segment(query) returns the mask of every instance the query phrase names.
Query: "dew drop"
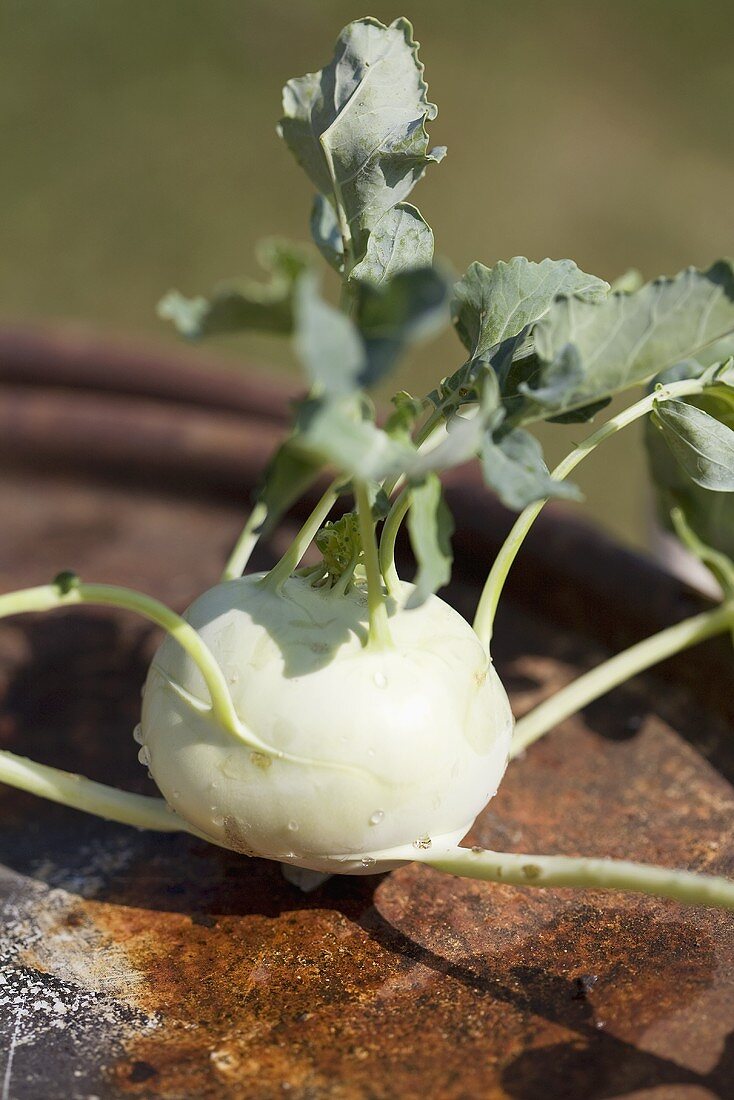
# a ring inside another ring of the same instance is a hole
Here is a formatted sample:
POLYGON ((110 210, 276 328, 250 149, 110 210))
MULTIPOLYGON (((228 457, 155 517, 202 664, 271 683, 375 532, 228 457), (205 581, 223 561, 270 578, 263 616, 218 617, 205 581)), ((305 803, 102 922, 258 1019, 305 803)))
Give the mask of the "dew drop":
POLYGON ((298 831, 299 827, 298 823, 294 820, 290 820, 288 823, 288 829, 293 832, 298 831))
POLYGON ((141 764, 147 767, 151 761, 151 757, 149 749, 146 745, 142 745, 138 753, 138 759, 141 764))
POLYGON ((363 867, 370 867, 375 865, 376 861, 374 857, 366 856, 361 858, 360 862, 363 867))
POLYGON ((224 824, 224 818, 218 815, 213 815, 211 819, 211 824, 216 828, 221 828, 224 824))
POLYGON ((373 680, 376 686, 383 689, 387 687, 388 682, 386 676, 382 672, 378 672, 374 674, 373 680))
POLYGON ((172 797, 177 800, 181 798, 181 793, 179 790, 175 789, 172 792, 172 797))
POLYGON ((133 738, 135 742, 141 745, 144 743, 142 728, 141 724, 137 724, 133 731, 133 738))
POLYGON ((228 681, 230 684, 234 684, 238 682, 239 678, 239 671, 233 668, 229 673, 228 677, 228 681))
POLYGON ((384 818, 384 811, 380 810, 376 810, 369 818, 369 824, 374 826, 380 824, 384 818))
POLYGON ((432 841, 430 837, 425 835, 419 837, 413 842, 413 846, 417 849, 421 850, 425 850, 430 849, 432 845, 432 841))

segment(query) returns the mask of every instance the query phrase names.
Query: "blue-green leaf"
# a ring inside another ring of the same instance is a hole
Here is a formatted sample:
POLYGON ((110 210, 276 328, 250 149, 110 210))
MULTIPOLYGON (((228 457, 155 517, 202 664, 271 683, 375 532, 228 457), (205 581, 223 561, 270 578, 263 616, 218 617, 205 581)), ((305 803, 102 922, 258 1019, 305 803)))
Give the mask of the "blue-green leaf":
MULTIPOLYGON (((680 534, 681 530, 687 530, 704 546, 734 562, 734 493, 717 491, 703 487, 691 480, 687 472, 671 451, 661 431, 648 417, 646 431, 646 441, 652 477, 657 491, 658 514, 662 524, 680 534), (681 521, 674 525, 671 514, 676 509, 681 521)), ((734 381, 731 363, 705 370, 699 366, 697 372, 691 373, 691 364, 687 364, 688 370, 673 368, 656 379, 663 385, 687 377, 705 376, 711 380, 711 386, 701 394, 686 399, 686 403, 708 414, 734 432, 734 387, 726 382, 730 377, 734 381)), ((693 540, 689 539, 685 542, 691 549, 693 540)), ((720 580, 721 571, 713 570, 720 580)))
MULTIPOLYGON (((681 467, 695 483, 703 488, 719 492, 734 492, 734 431, 722 420, 686 401, 678 399, 656 401, 652 418, 654 425, 660 429, 670 450, 681 467)), ((734 389, 732 392, 729 412, 734 414, 734 389)))
POLYGON ((378 285, 359 283, 356 288, 357 300, 356 321, 366 343, 367 366, 362 385, 371 386, 388 374, 411 345, 436 335, 448 322, 448 280, 437 268, 423 268, 401 272, 389 280, 378 285))
POLYGON ((357 401, 331 401, 324 399, 312 399, 303 403, 299 411, 293 443, 297 449, 332 466, 348 477, 379 482, 387 477, 402 473, 414 455, 414 448, 405 442, 394 439, 376 425, 370 416, 366 416, 357 401))
POLYGON ((595 303, 604 299, 609 291, 609 285, 601 279, 581 271, 573 261, 545 259, 538 264, 523 257, 516 257, 507 262, 501 261, 490 268, 478 262, 473 263, 454 288, 452 314, 457 333, 473 359, 486 357, 492 348, 506 340, 516 336, 543 316, 557 297, 573 295, 583 301, 595 303))
POLYGON ((357 389, 366 370, 366 355, 364 343, 354 323, 342 312, 322 299, 319 291, 318 282, 312 273, 300 279, 295 298, 295 347, 310 382, 317 394, 326 393, 332 398, 344 397, 357 389))
POLYGON ((305 250, 287 242, 271 239, 261 243, 258 249, 258 257, 263 267, 272 274, 269 283, 259 283, 249 280, 223 285, 209 297, 186 298, 177 291, 171 291, 159 302, 158 315, 163 319, 172 321, 180 333, 190 339, 238 333, 249 330, 285 334, 291 333, 293 326, 293 301, 296 284, 310 265, 310 258, 305 250))
POLYGON ((429 164, 442 159, 445 149, 429 151, 425 123, 436 117, 436 106, 427 101, 427 90, 410 23, 400 18, 387 27, 372 17, 349 23, 338 37, 334 57, 322 71, 289 81, 283 92, 283 116, 278 130, 320 193, 331 200, 338 215, 342 237, 348 241, 353 260, 359 260, 364 254, 369 234, 386 212, 406 198, 429 164))
POLYGON ((312 237, 319 250, 331 267, 341 274, 344 268, 344 253, 343 242, 337 217, 332 203, 321 194, 316 194, 312 208, 310 223, 312 237))
POLYGON ((580 499, 581 495, 577 487, 566 481, 560 481, 552 478, 544 462, 540 443, 524 429, 515 428, 495 438, 490 430, 484 434, 481 450, 481 462, 485 481, 495 491, 506 506, 514 510, 521 510, 533 502, 550 498, 580 499))
POLYGON ((379 285, 403 272, 430 266, 433 258, 434 240, 432 231, 417 209, 409 203, 400 203, 384 215, 370 233, 364 257, 351 271, 350 279, 379 285))
POLYGON ((731 261, 720 261, 704 273, 690 267, 672 279, 660 279, 628 294, 613 294, 597 305, 570 298, 556 301, 534 331, 535 355, 532 374, 517 386, 530 402, 523 414, 523 423, 568 412, 642 382, 682 360, 696 357, 714 343, 734 334, 734 272, 731 261))

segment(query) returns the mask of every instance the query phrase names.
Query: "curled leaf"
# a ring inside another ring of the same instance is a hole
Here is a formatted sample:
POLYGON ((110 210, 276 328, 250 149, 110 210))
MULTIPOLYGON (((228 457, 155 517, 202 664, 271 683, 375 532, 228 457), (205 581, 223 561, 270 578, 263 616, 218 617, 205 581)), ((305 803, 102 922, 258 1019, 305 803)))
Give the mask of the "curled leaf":
MULTIPOLYGON (((693 404, 679 399, 669 399, 656 402, 652 418, 653 424, 660 429, 671 452, 692 481, 703 488, 719 492, 734 492, 734 430, 721 420, 693 404)), ((734 390, 732 390, 729 412, 734 421, 734 390)))

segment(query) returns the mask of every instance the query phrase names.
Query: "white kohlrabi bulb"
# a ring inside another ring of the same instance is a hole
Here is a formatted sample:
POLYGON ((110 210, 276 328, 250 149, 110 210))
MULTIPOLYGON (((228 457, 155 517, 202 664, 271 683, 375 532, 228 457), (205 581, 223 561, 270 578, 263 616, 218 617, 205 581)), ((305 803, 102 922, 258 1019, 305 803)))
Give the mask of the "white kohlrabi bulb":
POLYGON ((144 694, 142 724, 152 774, 162 792, 185 820, 221 846, 327 873, 375 873, 409 857, 412 848, 457 843, 496 790, 505 769, 513 724, 507 695, 480 642, 463 617, 435 596, 416 609, 402 608, 413 587, 404 584, 402 600, 391 607, 390 630, 394 647, 379 652, 363 647, 367 632, 366 595, 358 586, 344 597, 293 576, 277 594, 254 575, 218 585, 200 597, 185 614, 221 665, 243 728, 243 740, 222 728, 204 710, 209 697, 199 670, 173 639, 167 639, 156 654, 144 694), (246 743, 247 731, 272 748, 271 754, 246 743))

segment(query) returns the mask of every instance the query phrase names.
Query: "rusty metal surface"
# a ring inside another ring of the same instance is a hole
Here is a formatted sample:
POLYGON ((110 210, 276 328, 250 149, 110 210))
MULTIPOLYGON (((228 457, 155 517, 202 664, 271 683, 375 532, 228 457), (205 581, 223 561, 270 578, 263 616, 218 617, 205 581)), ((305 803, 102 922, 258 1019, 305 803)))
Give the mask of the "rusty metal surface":
MULTIPOLYGON (((523 889, 453 879, 414 865, 375 879, 332 879, 308 897, 285 884, 277 867, 184 838, 128 831, 0 787, 0 1095, 5 1100, 88 1098, 387 1100, 398 1098, 549 1100, 699 1100, 734 1097, 734 921, 731 915, 623 895, 523 889)), ((88 579, 134 584, 181 607, 212 581, 241 520, 244 481, 252 483, 278 428, 241 415, 241 439, 234 412, 195 410, 199 443, 171 462, 164 445, 180 446, 180 413, 156 399, 157 420, 131 439, 135 417, 151 396, 130 394, 120 405, 115 459, 25 446, 44 414, 56 439, 73 438, 60 401, 70 395, 32 383, 25 395, 16 372, 12 399, 29 427, 3 455, 0 482, 0 590, 46 580, 61 568, 76 568, 88 579), (125 468, 125 441, 149 462, 125 468), (201 486, 214 476, 207 455, 217 455, 219 473, 209 494, 201 486)), ((700 650, 686 683, 651 673, 569 720, 514 765, 470 838, 489 847, 624 856, 734 874, 731 667, 720 646, 700 650)), ((0 623, 0 745, 135 790, 152 792, 130 737, 155 634, 130 616, 88 609, 0 623)), ((556 513, 528 554, 498 623, 496 660, 519 714, 609 650, 691 609, 695 599, 686 589, 556 513)), ((452 492, 462 525, 453 602, 467 612, 476 596, 476 561, 500 536, 506 517, 465 480, 452 492)), ((113 425, 116 406, 89 392, 105 424, 113 425)), ((9 386, 0 390, 0 416, 8 423, 9 386)))

